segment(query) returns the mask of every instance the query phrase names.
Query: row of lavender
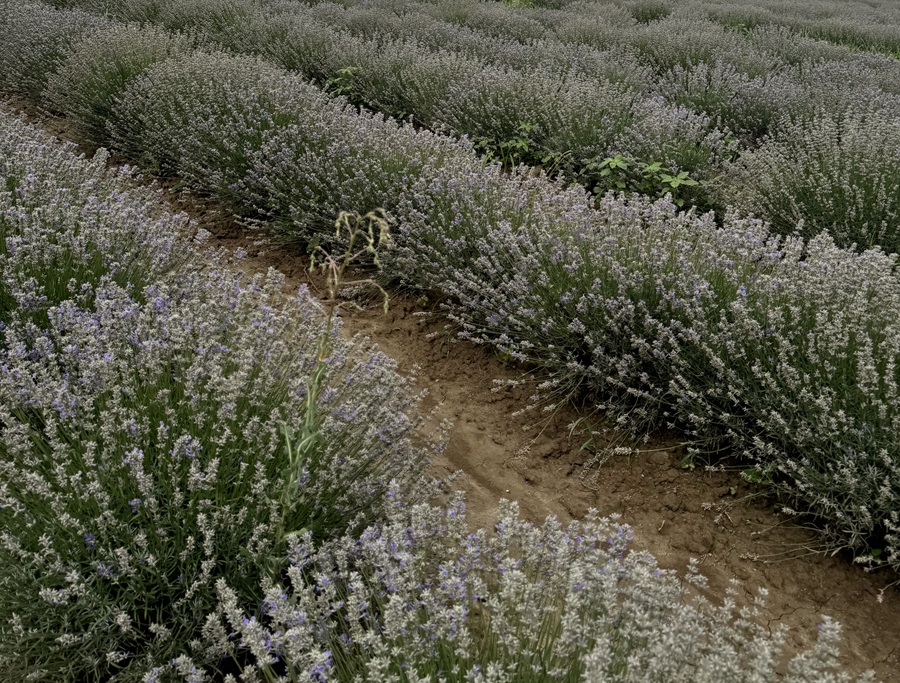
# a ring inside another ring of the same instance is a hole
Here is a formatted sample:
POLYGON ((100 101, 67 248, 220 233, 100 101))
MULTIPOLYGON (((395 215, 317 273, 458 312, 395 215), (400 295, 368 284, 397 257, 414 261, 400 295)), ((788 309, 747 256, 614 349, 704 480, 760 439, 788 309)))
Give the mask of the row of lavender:
POLYGON ((798 39, 809 38, 860 49, 891 54, 900 50, 896 26, 900 20, 900 11, 891 0, 755 0, 751 3, 735 3, 731 0, 502 0, 494 2, 436 0, 426 3, 416 0, 396 0, 391 4, 378 0, 374 3, 363 0, 294 0, 308 6, 319 5, 322 11, 337 15, 343 10, 359 12, 355 26, 364 31, 369 23, 393 22, 393 17, 369 11, 379 5, 395 18, 413 13, 518 42, 541 41, 549 36, 567 43, 591 44, 616 39, 602 31, 595 35, 594 27, 613 23, 630 30, 637 24, 647 25, 684 13, 687 8, 700 20, 710 19, 735 31, 747 32, 757 27, 770 27, 790 30, 798 39))
POLYGON ((63 4, 111 11, 121 19, 152 22, 174 29, 196 31, 221 49, 259 55, 370 108, 400 119, 412 115, 417 124, 468 136, 479 149, 507 163, 540 164, 600 192, 620 188, 657 196, 670 192, 679 204, 723 212, 730 205, 766 219, 785 235, 799 230, 807 239, 827 229, 839 245, 900 250, 900 119, 900 60, 883 55, 864 54, 758 21, 737 30, 714 20, 717 12, 693 2, 657 8, 585 2, 558 10, 517 10, 496 2, 419 2, 259 3, 253 0, 196 0, 167 4, 148 0, 111 3, 88 0, 64 0, 63 4))
POLYGON ((0 118, 0 326, 3 335, 0 347, 0 603, 3 607, 0 670, 3 680, 100 680, 106 674, 170 659, 201 633, 200 616, 216 608, 216 579, 225 576, 245 601, 262 601, 261 578, 269 576, 277 526, 320 540, 363 528, 384 509, 393 490, 414 491, 421 486, 424 454, 409 442, 416 402, 388 359, 360 342, 344 342, 333 332, 320 401, 319 444, 298 472, 288 472, 284 426, 292 427, 302 414, 325 325, 321 311, 306 291, 284 297, 279 274, 245 281, 201 257, 186 217, 163 212, 156 192, 133 189, 130 169, 107 173, 105 153, 89 161, 5 113, 0 118), (288 506, 278 504, 285 477, 303 477, 300 493, 288 506))
POLYGON ((304 291, 286 298, 278 274, 243 281, 190 241, 188 220, 164 211, 155 192, 135 188, 131 169, 108 172, 104 153, 88 160, 16 118, 0 112, 0 569, 0 676, 5 681, 307 681, 644 681, 649 675, 669 681, 848 681, 834 669, 839 626, 825 619, 815 646, 787 662, 788 678, 775 673, 785 654, 785 633, 753 625, 754 610, 736 610, 732 599, 714 607, 643 553, 629 552, 630 529, 594 516, 565 530, 550 519, 541 529, 519 520, 514 505, 504 508, 494 534, 470 531, 459 499, 442 508, 414 502, 432 490, 422 478, 423 454, 408 442, 415 402, 385 356, 331 334, 325 366, 316 360, 327 330, 321 312, 304 291), (292 465, 284 427, 300 423, 317 380, 318 432, 299 469, 292 465))
MULTIPOLYGON (((751 3, 735 3, 730 0, 695 0, 691 4, 703 9, 709 18, 737 31, 745 31, 762 25, 788 29, 800 37, 809 37, 862 50, 877 51, 896 55, 900 50, 900 37, 896 28, 900 21, 900 13, 896 4, 888 0, 810 0, 755 0, 751 3)), ((594 13, 603 6, 626 10, 636 20, 644 23, 668 17, 684 4, 684 0, 590 0, 511 0, 508 4, 594 13)), ((544 12, 526 13, 527 20, 533 18, 539 21, 544 12)), ((344 0, 344 4, 357 0, 344 0)))
POLYGON ((825 234, 808 241, 777 236, 763 223, 729 214, 719 227, 711 217, 678 212, 671 202, 607 195, 597 207, 584 190, 520 172, 508 176, 497 165, 487 166, 463 143, 362 112, 263 61, 191 50, 183 38, 146 27, 105 26, 93 15, 28 6, 34 44, 22 54, 22 64, 57 49, 56 72, 44 94, 87 131, 97 130, 117 149, 155 171, 175 174, 251 215, 266 214, 276 228, 297 241, 330 236, 336 212, 384 207, 394 220, 396 248, 384 261, 389 276, 441 294, 466 337, 541 368, 557 394, 588 393, 632 429, 677 426, 695 454, 734 452, 753 465, 752 478, 780 493, 788 511, 803 515, 821 530, 822 548, 848 548, 860 563, 900 568, 900 458, 897 435, 900 431, 900 318, 900 283, 893 254, 841 250, 825 234), (77 43, 79 21, 91 23, 93 33, 77 43), (49 36, 69 35, 69 49, 49 36))

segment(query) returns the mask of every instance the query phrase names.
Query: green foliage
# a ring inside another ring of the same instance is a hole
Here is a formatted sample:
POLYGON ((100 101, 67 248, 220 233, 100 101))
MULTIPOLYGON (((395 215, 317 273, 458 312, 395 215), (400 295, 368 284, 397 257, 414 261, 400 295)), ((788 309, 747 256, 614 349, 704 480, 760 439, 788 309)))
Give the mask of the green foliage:
POLYGON ((598 194, 613 190, 628 192, 635 192, 653 197, 662 197, 670 193, 674 203, 682 209, 690 199, 686 189, 702 185, 700 181, 693 179, 687 171, 675 171, 667 169, 661 161, 648 162, 637 160, 618 154, 598 161, 590 162, 586 167, 586 176, 596 178, 593 184, 593 191, 598 194))
POLYGON ((741 472, 741 476, 750 483, 761 487, 771 487, 775 482, 773 477, 774 473, 772 467, 763 467, 759 466, 754 468, 746 469, 741 472))
POLYGON ((327 80, 325 84, 325 89, 334 95, 346 98, 350 102, 357 104, 361 103, 355 86, 356 77, 359 69, 355 67, 345 67, 338 70, 333 77, 327 80))
POLYGON ((535 166, 550 158, 543 155, 535 138, 537 131, 534 125, 530 123, 520 123, 517 128, 516 135, 508 139, 500 140, 484 137, 474 139, 474 146, 483 156, 487 164, 497 160, 507 169, 523 164, 531 166, 535 166))

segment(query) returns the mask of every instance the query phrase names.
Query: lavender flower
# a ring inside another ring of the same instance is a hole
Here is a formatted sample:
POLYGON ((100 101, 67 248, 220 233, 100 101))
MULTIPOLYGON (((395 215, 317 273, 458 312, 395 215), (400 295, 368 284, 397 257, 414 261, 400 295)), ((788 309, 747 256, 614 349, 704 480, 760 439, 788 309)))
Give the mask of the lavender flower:
MULTIPOLYGON (((781 666, 787 663, 788 680, 852 681, 837 668, 839 627, 827 618, 820 627, 816 646, 789 657, 784 629, 769 630, 753 621, 759 605, 737 609, 734 587, 723 605, 714 605, 702 597, 703 578, 693 564, 683 581, 671 570, 661 570, 649 554, 628 549, 633 531, 614 518, 599 518, 595 512, 565 528, 551 517, 540 527, 521 520, 515 503, 502 502, 498 524, 503 534, 471 533, 458 499, 449 510, 421 505, 394 510, 387 520, 358 537, 345 536, 321 547, 311 558, 311 567, 290 569, 291 587, 269 586, 264 617, 259 621, 245 615, 254 605, 242 605, 236 592, 223 579, 218 582, 219 605, 211 620, 210 634, 236 632, 237 650, 252 658, 242 675, 272 677, 278 670, 294 681, 324 681, 332 668, 343 678, 367 680, 538 681, 576 680, 646 681, 648 677, 675 682, 732 680, 752 683, 781 680, 781 666)), ((211 646, 230 647, 229 641, 211 646)))

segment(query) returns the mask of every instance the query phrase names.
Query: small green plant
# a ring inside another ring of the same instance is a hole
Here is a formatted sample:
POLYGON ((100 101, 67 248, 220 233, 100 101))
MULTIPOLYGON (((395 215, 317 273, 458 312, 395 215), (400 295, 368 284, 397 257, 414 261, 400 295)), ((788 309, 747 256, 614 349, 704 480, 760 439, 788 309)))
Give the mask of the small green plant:
POLYGON ((504 156, 509 158, 511 162, 519 159, 523 160, 534 152, 534 145, 531 137, 534 126, 529 123, 521 123, 518 127, 517 134, 509 140, 502 141, 498 144, 501 152, 504 156))
POLYGON ((288 529, 287 520, 293 517, 301 484, 307 472, 316 470, 323 443, 323 416, 320 410, 322 395, 328 386, 329 359, 333 350, 333 332, 340 291, 344 286, 365 284, 378 288, 384 299, 384 309, 387 313, 389 298, 384 289, 371 278, 348 281, 346 275, 348 267, 366 254, 379 266, 379 249, 389 247, 389 226, 384 212, 380 209, 362 215, 342 211, 335 223, 335 235, 338 240, 344 238, 346 247, 342 254, 335 256, 316 242, 311 244, 310 272, 319 271, 325 275, 328 297, 325 301, 326 326, 319 339, 315 364, 305 384, 307 392, 300 425, 296 430, 285 424, 283 428, 288 458, 282 474, 278 505, 280 512, 275 534, 274 551, 272 555, 271 577, 275 580, 279 577, 286 561, 286 549, 291 540, 305 533, 307 529, 288 529))
MULTIPOLYGON (((629 160, 618 154, 613 157, 608 157, 599 162, 590 162, 586 167, 586 171, 597 171, 600 178, 607 178, 613 186, 621 190, 628 189, 627 174, 632 164, 629 160)), ((600 192, 600 184, 595 188, 595 192, 600 192)))
POLYGON ((519 124, 514 135, 510 139, 498 140, 488 137, 480 137, 475 140, 475 147, 483 156, 486 162, 498 161, 506 168, 511 168, 521 164, 534 166, 554 160, 554 155, 542 155, 536 140, 536 126, 531 123, 525 122, 519 124))
POLYGON ((683 188, 702 185, 701 181, 691 178, 688 171, 679 171, 667 168, 661 161, 647 162, 617 154, 598 161, 589 162, 585 168, 587 177, 594 177, 593 190, 598 195, 614 189, 629 192, 635 192, 653 197, 661 197, 667 194, 671 194, 674 204, 683 209, 688 201, 683 188))
POLYGON ((359 104, 355 100, 356 83, 357 73, 360 70, 356 67, 345 67, 338 70, 334 76, 326 81, 325 90, 335 95, 345 97, 350 101, 359 104))
MULTIPOLYGON (((687 171, 681 171, 675 175, 671 175, 667 173, 660 173, 658 178, 662 186, 676 190, 682 186, 696 186, 700 182, 690 178, 687 171)), ((684 202, 682 199, 675 202, 681 207, 684 202)))
POLYGON ((774 483, 773 473, 770 467, 762 467, 759 466, 746 469, 741 472, 742 477, 751 484, 761 487, 771 487, 774 483))

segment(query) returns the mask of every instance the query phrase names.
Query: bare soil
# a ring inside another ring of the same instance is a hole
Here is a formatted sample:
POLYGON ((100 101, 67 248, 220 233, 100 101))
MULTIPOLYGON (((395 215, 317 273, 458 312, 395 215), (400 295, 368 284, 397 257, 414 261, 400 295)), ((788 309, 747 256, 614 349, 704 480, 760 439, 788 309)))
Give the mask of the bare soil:
MULTIPOLYGON (((520 380, 525 370, 504 364, 488 350, 459 340, 435 307, 407 294, 394 292, 387 315, 376 299, 358 310, 346 309, 342 315, 347 333, 367 335, 398 363, 399 371, 416 377, 417 386, 429 392, 423 408, 454 423, 445 452, 432 464, 436 477, 460 471, 456 486, 465 491, 473 524, 491 525, 500 499, 517 500, 525 517, 538 523, 551 514, 564 521, 582 517, 590 507, 604 514, 619 513, 635 530, 635 547, 651 551, 663 566, 684 571, 690 558, 698 558, 709 583, 709 596, 721 598, 732 581, 740 581, 739 594, 749 602, 761 588, 769 591, 763 615, 770 629, 781 623, 790 627, 789 646, 800 650, 814 642, 822 614, 843 623, 842 662, 851 673, 873 669, 881 682, 900 681, 900 589, 886 586, 897 578, 889 573, 867 573, 844 557, 812 552, 816 535, 775 514, 771 502, 754 493, 735 470, 717 471, 681 468, 684 451, 673 436, 662 434, 636 446, 640 452, 613 456, 601 465, 592 462, 592 453, 581 448, 587 436, 570 427, 580 417, 573 407, 563 408, 541 425, 535 412, 513 415, 527 406, 534 386, 503 387, 497 392, 494 380, 520 380)), ((294 292, 301 283, 321 292, 321 281, 307 272, 307 259, 295 249, 265 243, 207 200, 182 193, 168 195, 173 208, 186 212, 211 235, 210 246, 244 250, 248 254, 234 265, 249 273, 275 268, 286 274, 286 287, 294 292)), ((62 139, 74 139, 65 121, 45 117, 39 123, 62 139)), ((611 431, 604 439, 622 438, 611 431)))

